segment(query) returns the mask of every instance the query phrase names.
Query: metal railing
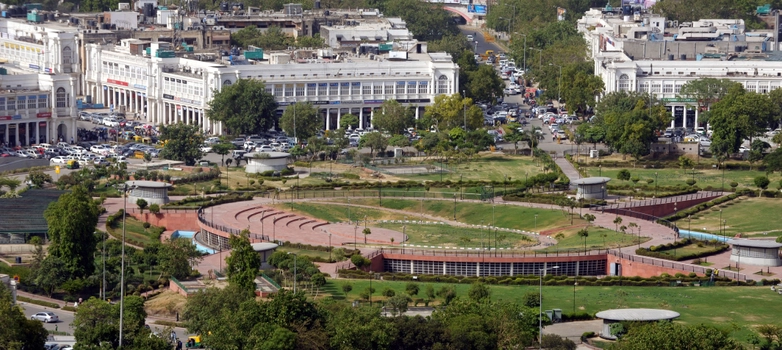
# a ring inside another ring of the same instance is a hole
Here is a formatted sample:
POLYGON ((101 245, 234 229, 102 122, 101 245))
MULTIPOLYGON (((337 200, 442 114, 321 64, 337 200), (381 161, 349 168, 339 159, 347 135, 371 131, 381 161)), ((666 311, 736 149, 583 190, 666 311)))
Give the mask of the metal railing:
MULTIPOLYGON (((609 250, 608 254, 631 261, 656 266, 689 272, 694 272, 700 274, 706 275, 707 270, 717 271, 715 269, 706 268, 702 266, 672 261, 663 259, 655 258, 632 254, 624 253, 618 250, 609 250)), ((718 270, 717 276, 740 280, 747 281, 747 276, 734 271, 724 270, 718 270)))
POLYGON ((510 252, 497 250, 488 248, 481 250, 477 248, 472 251, 452 250, 431 250, 419 249, 397 248, 380 248, 379 252, 385 254, 395 254, 408 255, 431 256, 454 257, 477 257, 520 258, 543 257, 563 257, 590 256, 597 257, 607 254, 609 250, 605 249, 584 251, 559 251, 551 252, 545 251, 541 252, 532 250, 533 251, 510 252))
POLYGON ((459 199, 467 199, 478 200, 482 199, 481 194, 475 193, 451 192, 410 191, 400 190, 392 191, 386 190, 382 190, 382 186, 377 189, 369 190, 343 190, 309 191, 299 191, 295 190, 282 191, 272 195, 275 199, 283 201, 288 200, 322 198, 399 198, 430 199, 438 198, 443 199, 453 199, 454 195, 459 199))
POLYGON ((604 210, 625 209, 652 206, 682 202, 701 199, 718 197, 723 194, 719 192, 702 192, 704 191, 692 194, 681 195, 645 200, 611 204, 604 206, 604 210))
MULTIPOLYGON (((203 208, 198 208, 198 221, 207 227, 215 229, 220 231, 226 233, 233 235, 239 235, 244 229, 237 229, 233 228, 223 225, 218 225, 211 222, 207 220, 203 211, 203 208)), ((263 235, 250 232, 249 237, 253 239, 264 241, 271 241, 268 235, 263 235)), ((207 246, 212 248, 216 248, 210 245, 206 244, 207 246)))

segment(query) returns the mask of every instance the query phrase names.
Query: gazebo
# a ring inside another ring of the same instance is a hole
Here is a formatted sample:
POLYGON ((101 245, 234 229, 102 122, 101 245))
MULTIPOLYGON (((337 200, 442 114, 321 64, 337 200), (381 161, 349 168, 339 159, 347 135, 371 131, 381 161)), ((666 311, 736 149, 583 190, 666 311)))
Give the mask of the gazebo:
POLYGON ((665 320, 673 320, 681 315, 677 312, 661 309, 642 309, 614 309, 598 312, 595 316, 598 318, 603 319, 603 327, 599 337, 611 340, 616 340, 617 338, 611 331, 611 324, 628 321, 637 322, 653 322, 665 320))
POLYGON ((583 178, 571 181, 571 185, 577 185, 577 192, 576 199, 604 199, 607 197, 606 184, 612 179, 607 177, 590 177, 586 178, 583 178))
POLYGON ((167 192, 171 185, 169 183, 153 181, 127 181, 126 183, 130 191, 128 199, 131 203, 135 203, 137 199, 144 199, 149 204, 156 204, 161 205, 169 203, 169 198, 167 192))
POLYGON ((244 170, 248 173, 262 173, 268 171, 281 171, 287 169, 287 161, 291 154, 284 152, 258 152, 254 153, 245 154, 244 157, 248 163, 244 170))
POLYGON ((730 260, 741 264, 742 262, 750 265, 763 266, 769 266, 773 267, 782 265, 782 260, 779 256, 779 250, 782 244, 772 240, 733 239, 726 242, 732 246, 732 250, 730 260))

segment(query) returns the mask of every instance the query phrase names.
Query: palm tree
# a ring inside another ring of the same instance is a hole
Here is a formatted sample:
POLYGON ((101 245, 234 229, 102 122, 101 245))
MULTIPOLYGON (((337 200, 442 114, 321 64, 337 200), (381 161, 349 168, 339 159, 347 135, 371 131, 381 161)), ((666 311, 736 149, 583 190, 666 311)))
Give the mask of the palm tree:
POLYGON ((586 254, 586 239, 589 235, 588 230, 587 228, 582 228, 584 229, 579 230, 577 234, 584 239, 584 251, 586 254))
POLYGON ((4 188, 2 187, 7 187, 9 190, 7 194, 3 194, 6 195, 15 196, 16 190, 21 184, 20 180, 7 177, 3 176, 4 177, 0 177, 0 189, 4 188))

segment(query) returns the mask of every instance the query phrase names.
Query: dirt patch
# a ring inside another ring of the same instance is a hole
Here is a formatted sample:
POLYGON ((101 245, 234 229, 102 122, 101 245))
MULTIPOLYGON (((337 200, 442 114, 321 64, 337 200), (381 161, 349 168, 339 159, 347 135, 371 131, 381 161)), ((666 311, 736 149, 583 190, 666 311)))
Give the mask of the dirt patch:
POLYGON ((570 226, 562 227, 546 230, 540 232, 540 235, 551 236, 555 235, 556 233, 564 231, 575 228, 581 228, 585 226, 582 224, 580 225, 574 225, 570 226))
POLYGON ((186 302, 186 298, 178 293, 171 291, 164 291, 146 301, 145 305, 145 309, 148 315, 153 316, 157 316, 174 317, 177 312, 182 313, 186 302))

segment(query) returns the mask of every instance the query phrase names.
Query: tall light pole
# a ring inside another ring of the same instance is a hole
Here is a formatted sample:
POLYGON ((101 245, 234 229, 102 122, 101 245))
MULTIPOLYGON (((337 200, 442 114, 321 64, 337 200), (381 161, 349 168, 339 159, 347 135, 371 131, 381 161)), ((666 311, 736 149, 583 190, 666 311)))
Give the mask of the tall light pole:
POLYGON ((106 270, 105 261, 106 257, 105 253, 106 247, 105 248, 106 239, 106 235, 108 235, 108 233, 104 233, 103 235, 102 262, 103 267, 102 282, 102 290, 101 292, 102 296, 102 300, 106 301, 106 270))
POLYGON ((120 304, 119 339, 119 343, 122 347, 123 339, 123 331, 124 309, 125 276, 125 252, 126 230, 127 203, 127 199, 129 187, 128 187, 127 183, 123 185, 123 195, 124 199, 123 216, 123 223, 121 261, 121 287, 120 304))
POLYGON ((538 315, 539 321, 539 349, 543 350, 542 349, 542 314, 543 316, 542 309, 542 278, 544 274, 547 270, 558 269, 560 266, 552 266, 554 267, 540 269, 539 278, 540 278, 539 293, 539 317, 538 315))
POLYGON ((289 252, 286 254, 293 255, 294 257, 294 294, 296 293, 297 283, 297 254, 295 253, 289 252))
POLYGON ((465 133, 467 130, 466 109, 466 90, 463 90, 463 100, 462 98, 463 110, 464 127, 465 133))
POLYGON ((331 239, 332 235, 333 234, 329 233, 329 261, 333 260, 332 259, 332 244, 331 239))
POLYGON ((535 222, 534 227, 536 231, 537 229, 537 225, 536 221, 538 216, 536 213, 534 216, 535 221, 533 222, 535 222))

